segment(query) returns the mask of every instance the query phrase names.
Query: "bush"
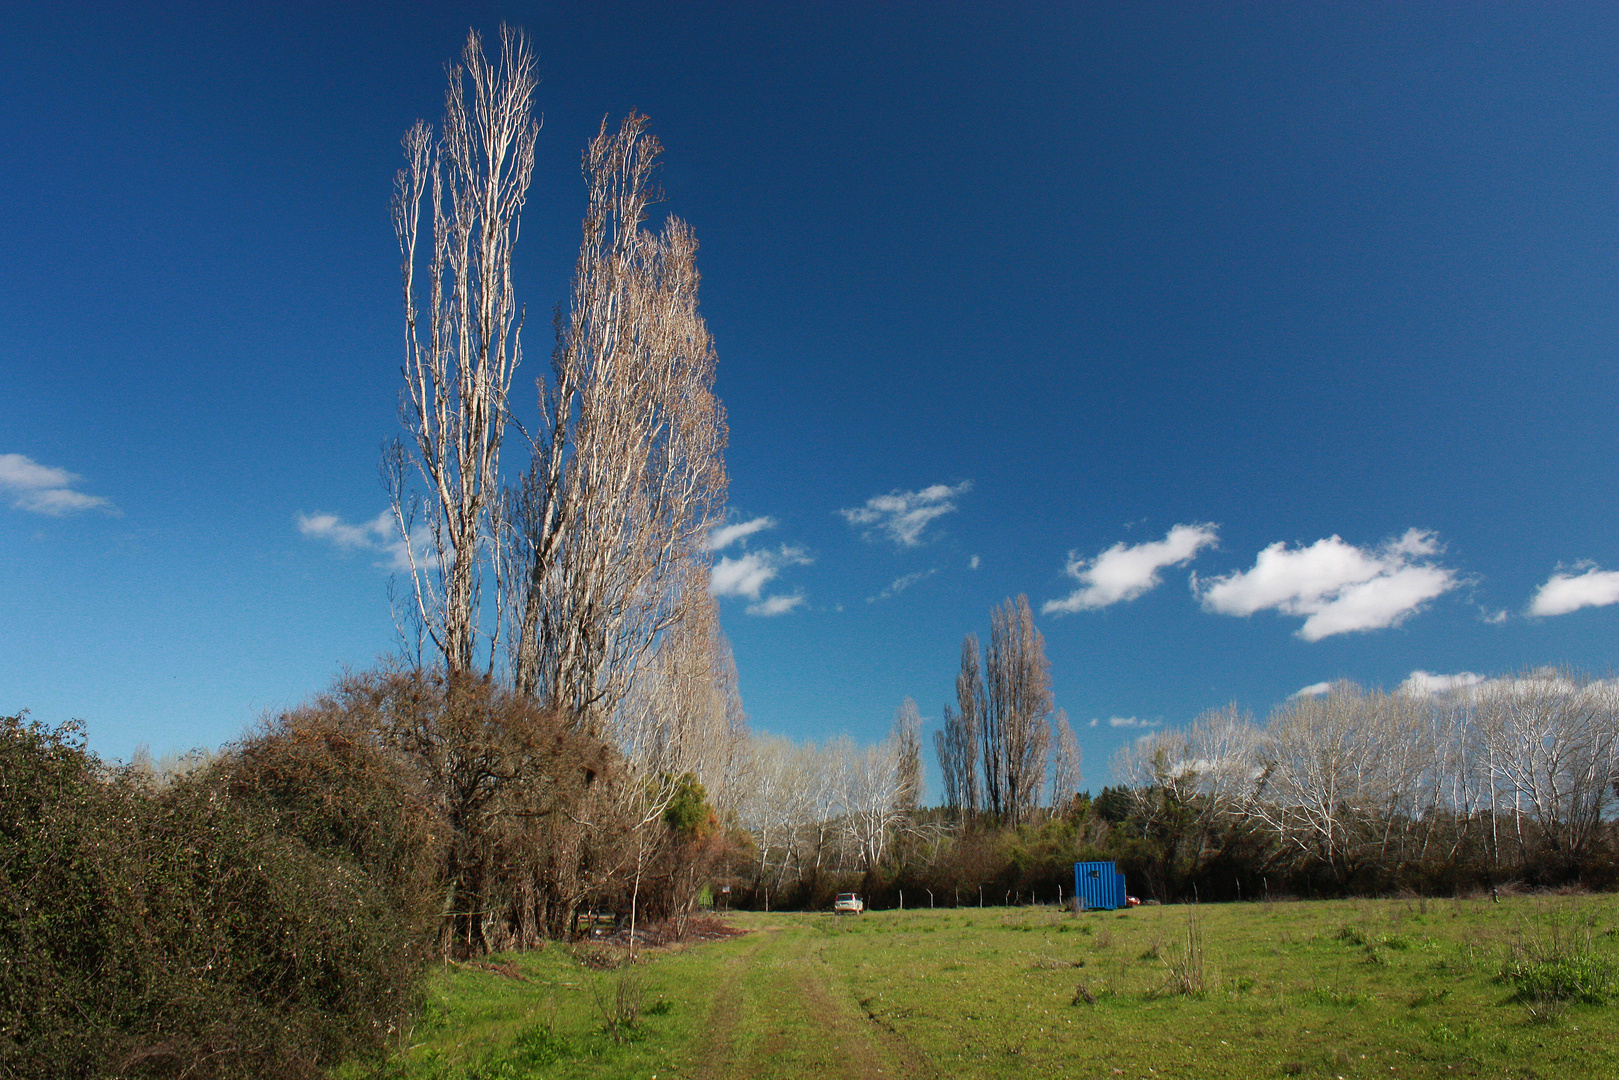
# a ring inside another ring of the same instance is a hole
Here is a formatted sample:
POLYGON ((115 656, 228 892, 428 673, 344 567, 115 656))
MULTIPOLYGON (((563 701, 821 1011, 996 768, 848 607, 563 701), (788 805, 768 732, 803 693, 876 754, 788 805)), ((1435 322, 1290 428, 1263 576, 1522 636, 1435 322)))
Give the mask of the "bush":
POLYGON ((235 795, 214 770, 157 789, 132 770, 108 769, 86 751, 77 726, 49 730, 18 717, 0 718, 0 1074, 22 1078, 75 1076, 178 1077, 314 1076, 339 1059, 381 1049, 409 1012, 422 949, 392 890, 354 859, 288 834, 268 807, 235 795))

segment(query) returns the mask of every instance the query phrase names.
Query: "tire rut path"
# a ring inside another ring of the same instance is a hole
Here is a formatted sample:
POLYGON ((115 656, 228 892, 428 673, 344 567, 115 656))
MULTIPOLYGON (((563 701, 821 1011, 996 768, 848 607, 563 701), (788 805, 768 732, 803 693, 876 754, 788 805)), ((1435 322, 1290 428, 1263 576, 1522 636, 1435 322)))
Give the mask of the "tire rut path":
POLYGON ((857 1004, 847 990, 836 986, 835 972, 822 954, 822 942, 807 933, 768 928, 760 931, 756 943, 726 964, 711 1006, 694 1073, 697 1080, 739 1080, 777 1076, 798 1078, 826 1075, 871 1080, 930 1080, 940 1074, 934 1065, 891 1027, 857 1004))

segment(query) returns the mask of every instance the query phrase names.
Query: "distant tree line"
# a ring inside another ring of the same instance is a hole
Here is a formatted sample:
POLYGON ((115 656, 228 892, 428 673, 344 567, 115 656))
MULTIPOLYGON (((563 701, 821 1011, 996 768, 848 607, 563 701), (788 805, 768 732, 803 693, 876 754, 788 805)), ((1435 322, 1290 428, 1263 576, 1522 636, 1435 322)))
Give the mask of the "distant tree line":
MULTIPOLYGON (((1055 901, 1072 893, 1072 863, 1105 858, 1119 862, 1134 892, 1160 901, 1257 899, 1264 896, 1373 894, 1404 890, 1443 894, 1502 885, 1614 887, 1619 876, 1619 683, 1560 669, 1542 669, 1436 692, 1383 693, 1342 681, 1321 694, 1296 696, 1278 707, 1263 725, 1233 707, 1208 712, 1183 728, 1155 731, 1122 750, 1113 764, 1120 785, 1078 795, 1078 749, 1060 749, 1072 732, 1061 722, 1044 766, 1044 801, 1010 801, 1004 792, 1038 790, 1032 769, 1020 786, 1004 779, 1019 760, 1017 752, 992 745, 1025 722, 1013 707, 989 703, 1000 680, 980 679, 976 645, 969 638, 957 684, 957 700, 935 741, 946 789, 943 807, 909 808, 898 786, 889 786, 888 840, 873 843, 852 763, 861 755, 894 755, 896 739, 876 748, 754 740, 757 778, 741 805, 756 851, 739 893, 756 904, 821 906, 837 891, 857 887, 878 905, 1055 901), (1002 770, 1002 802, 978 778, 1002 770), (1003 720, 982 723, 997 709, 1003 720)), ((1024 635, 1029 686, 1042 687, 1043 655, 1014 601, 997 611, 990 656, 1019 655, 1019 648, 995 647, 995 637, 1024 635)), ((1026 692, 1002 700, 1035 702, 1035 724, 1044 698, 1026 692)), ((1041 737, 1009 739, 1013 747, 1041 737)))

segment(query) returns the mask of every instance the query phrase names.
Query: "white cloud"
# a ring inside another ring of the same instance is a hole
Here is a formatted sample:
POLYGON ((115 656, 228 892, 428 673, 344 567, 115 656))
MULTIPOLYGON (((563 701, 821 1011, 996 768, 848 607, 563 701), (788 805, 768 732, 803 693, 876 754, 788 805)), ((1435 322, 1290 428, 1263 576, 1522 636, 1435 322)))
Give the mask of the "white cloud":
POLYGON ((792 611, 805 601, 805 597, 801 594, 773 596, 761 602, 749 605, 746 609, 747 614, 759 616, 778 616, 792 611))
POLYGON ((968 568, 972 570, 978 570, 981 564, 981 559, 979 555, 975 554, 969 559, 968 568))
POLYGON ((1470 690, 1481 685, 1486 681, 1484 676, 1470 672, 1462 672, 1451 674, 1437 674, 1418 669, 1414 671, 1396 688, 1396 692, 1413 697, 1431 697, 1461 691, 1470 690))
POLYGON ((895 491, 887 495, 872 496, 862 507, 838 510, 840 514, 854 525, 870 525, 902 546, 916 546, 921 543, 921 533, 929 523, 938 517, 956 510, 955 498, 971 490, 971 480, 952 485, 937 484, 917 491, 895 491))
POLYGON ((1575 575, 1561 572, 1556 573, 1541 586, 1530 605, 1529 614, 1535 616, 1549 616, 1566 614, 1587 606, 1604 606, 1619 603, 1619 571, 1603 571, 1589 564, 1581 564, 1585 572, 1575 575))
POLYGON ((109 499, 72 490, 83 478, 63 469, 41 465, 23 454, 0 454, 0 489, 13 494, 13 508, 59 518, 86 510, 98 509, 114 515, 118 512, 109 499))
POLYGON ((1293 698, 1322 696, 1330 692, 1333 684, 1329 682, 1319 682, 1301 688, 1289 696, 1293 698))
POLYGON ((707 545, 709 550, 715 551, 721 550, 733 543, 764 530, 774 528, 778 522, 767 515, 747 521, 715 528, 709 535, 707 545))
MULTIPOLYGON (((334 514, 297 515, 299 532, 308 537, 328 542, 341 549, 368 551, 382 554, 387 557, 376 565, 395 570, 410 570, 409 552, 404 540, 399 536, 396 521, 391 510, 384 510, 371 520, 357 525, 348 523, 334 514)), ((418 545, 418 562, 427 549, 418 545)))
POLYGON ((1453 696, 1466 700, 1476 700, 1487 695, 1503 695, 1509 698, 1522 696, 1531 697, 1548 693, 1573 694, 1585 690, 1596 692, 1612 692, 1619 689, 1619 680, 1585 680, 1565 669, 1546 667, 1520 674, 1490 678, 1469 671, 1446 675, 1416 670, 1397 688, 1397 692, 1416 697, 1434 697, 1453 696))
POLYGON ((1455 571, 1429 560, 1440 548, 1433 533, 1413 528, 1399 538, 1372 550, 1349 545, 1336 535, 1299 549, 1289 549, 1285 542, 1273 543, 1260 552, 1252 569, 1215 577, 1200 585, 1194 573, 1191 584, 1207 611, 1244 616, 1267 609, 1307 618, 1297 634, 1309 642, 1342 633, 1390 627, 1461 583, 1455 571))
MULTIPOLYGON (((1114 728, 1154 728, 1161 725, 1162 721, 1155 721, 1143 720, 1133 716, 1129 717, 1121 717, 1115 716, 1108 718, 1107 723, 1114 728)), ((1096 721, 1092 720, 1092 726, 1096 726, 1096 721)))
POLYGON ((938 572, 936 568, 911 573, 898 578, 877 595, 867 598, 868 603, 889 599, 904 591, 913 585, 932 576, 938 572))
POLYGON ((747 554, 737 558, 725 557, 711 568, 710 593, 716 596, 748 596, 757 598, 761 588, 779 572, 772 560, 772 552, 762 551, 747 554))
POLYGON ((803 548, 783 545, 777 551, 765 550, 750 552, 738 557, 723 557, 711 570, 710 591, 713 596, 744 596, 757 601, 762 587, 777 576, 784 566, 807 564, 812 561, 803 548))
POLYGON ((1076 552, 1069 552, 1066 572, 1083 586, 1064 599, 1047 601, 1042 607, 1042 613, 1071 612, 1105 607, 1118 602, 1132 600, 1160 584, 1162 568, 1187 564, 1204 547, 1215 544, 1218 538, 1217 525, 1175 525, 1163 539, 1131 546, 1120 542, 1090 560, 1080 558, 1076 552))

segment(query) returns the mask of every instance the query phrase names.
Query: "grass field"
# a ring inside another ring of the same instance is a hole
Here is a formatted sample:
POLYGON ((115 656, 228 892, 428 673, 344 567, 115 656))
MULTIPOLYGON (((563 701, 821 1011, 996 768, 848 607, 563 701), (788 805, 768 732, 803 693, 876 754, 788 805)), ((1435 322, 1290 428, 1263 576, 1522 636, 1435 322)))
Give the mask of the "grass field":
POLYGON ((1087 1078, 1418 1077, 1619 1078, 1619 900, 1608 895, 1450 900, 1374 900, 1151 907, 1076 916, 1045 907, 872 912, 864 916, 738 914, 729 918, 745 935, 649 955, 636 965, 594 971, 589 951, 555 946, 537 953, 496 958, 503 971, 454 967, 434 979, 429 1010, 382 1075, 401 1078, 590 1077, 724 1078, 765 1077, 1064 1077, 1087 1078), (612 1024, 639 1000, 638 1017, 625 1029, 612 1024))

